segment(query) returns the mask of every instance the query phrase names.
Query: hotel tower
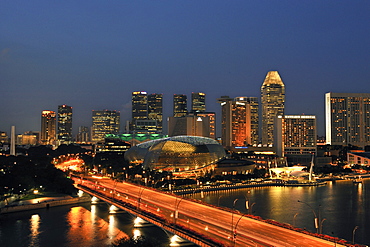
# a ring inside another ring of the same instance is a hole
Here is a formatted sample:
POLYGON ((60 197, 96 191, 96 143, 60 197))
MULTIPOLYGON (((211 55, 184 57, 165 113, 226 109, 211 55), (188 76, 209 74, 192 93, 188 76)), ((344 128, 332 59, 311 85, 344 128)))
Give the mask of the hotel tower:
POLYGON ((276 120, 278 116, 284 115, 285 93, 285 87, 281 78, 277 71, 269 71, 266 76, 261 88, 261 95, 262 117, 262 145, 273 145, 274 137, 274 125, 276 120))
POLYGON ((327 144, 336 145, 347 145, 349 144, 362 147, 370 144, 370 93, 334 93, 330 92, 325 94, 326 133, 326 138, 327 144))

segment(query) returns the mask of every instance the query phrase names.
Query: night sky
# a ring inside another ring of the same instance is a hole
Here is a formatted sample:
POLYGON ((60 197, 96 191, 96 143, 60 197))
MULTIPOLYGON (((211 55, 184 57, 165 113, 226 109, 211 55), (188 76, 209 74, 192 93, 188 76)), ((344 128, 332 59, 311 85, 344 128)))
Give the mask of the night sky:
POLYGON ((191 99, 191 92, 206 92, 207 111, 213 111, 220 115, 220 108, 216 99, 223 95, 260 97, 260 88, 268 71, 277 69, 286 87, 286 114, 317 114, 319 135, 324 135, 324 93, 329 92, 370 93, 370 0, 296 1, 260 1, 215 1, 191 0, 175 1, 75 1, 30 1, 2 0, 0 6, 0 82, 1 88, 0 131, 10 132, 11 125, 15 125, 19 134, 29 130, 41 131, 41 110, 57 110, 57 105, 66 104, 73 107, 73 121, 74 135, 80 125, 91 126, 91 110, 120 110, 122 122, 131 118, 131 91, 144 91, 164 94, 164 117, 171 115, 173 94, 187 94, 191 99))

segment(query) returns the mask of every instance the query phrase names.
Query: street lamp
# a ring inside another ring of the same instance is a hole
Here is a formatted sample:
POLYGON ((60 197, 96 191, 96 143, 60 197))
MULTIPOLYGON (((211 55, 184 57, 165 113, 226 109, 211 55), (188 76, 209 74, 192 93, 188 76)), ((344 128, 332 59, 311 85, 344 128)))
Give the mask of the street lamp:
POLYGON ((298 200, 298 202, 303 203, 310 207, 310 208, 312 211, 314 215, 314 222, 316 230, 316 233, 318 233, 319 225, 317 216, 314 210, 313 209, 308 203, 298 200))
POLYGON ((355 226, 352 233, 352 243, 354 246, 355 233, 358 228, 358 226, 355 226))
POLYGON ((139 190, 138 204, 138 210, 140 210, 140 206, 141 198, 142 194, 145 189, 145 187, 143 187, 143 189, 142 187, 140 192, 139 190))
POLYGON ((323 218, 320 223, 320 234, 322 234, 323 223, 326 219, 327 218, 323 218))
POLYGON ((233 219, 235 207, 235 205, 238 200, 238 198, 233 201, 232 214, 231 229, 231 236, 233 241, 234 239, 234 229, 233 224, 234 226, 233 221, 233 219))
POLYGON ((178 217, 178 211, 179 205, 184 198, 184 197, 181 198, 177 204, 177 198, 176 196, 175 206, 174 221, 175 225, 176 224, 176 220, 178 217))
POLYGON ((236 243, 237 232, 236 234, 237 227, 239 222, 242 218, 243 217, 246 215, 244 214, 242 215, 240 216, 242 217, 240 217, 235 225, 234 229, 233 242, 234 240, 233 245, 234 247, 236 243))
POLYGON ((218 197, 218 201, 217 206, 219 207, 220 202, 220 198, 224 196, 225 195, 221 195, 218 197))
POLYGON ((296 217, 299 213, 298 212, 294 214, 296 215, 293 216, 293 225, 295 228, 296 223, 295 225, 296 217))

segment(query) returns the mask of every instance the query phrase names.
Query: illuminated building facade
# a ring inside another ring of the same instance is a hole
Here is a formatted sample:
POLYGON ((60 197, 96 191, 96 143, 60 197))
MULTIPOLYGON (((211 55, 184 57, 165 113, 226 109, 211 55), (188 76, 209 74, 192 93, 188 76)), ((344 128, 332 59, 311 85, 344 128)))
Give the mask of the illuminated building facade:
POLYGON ((95 149, 95 153, 113 153, 119 155, 124 155, 124 154, 131 146, 131 144, 125 141, 123 141, 119 138, 115 138, 107 137, 109 138, 105 138, 104 142, 98 143, 96 144, 95 149))
POLYGON ((9 142, 9 138, 6 132, 0 131, 0 143, 8 143, 9 142))
POLYGON ((149 94, 148 97, 148 119, 151 120, 155 120, 156 122, 156 133, 162 133, 163 127, 163 94, 159 94, 153 93, 155 94, 149 94))
POLYGON ((146 133, 161 133, 163 128, 163 94, 152 94, 148 95, 147 92, 141 92, 137 91, 132 93, 132 123, 131 132, 139 134, 146 133))
POLYGON ((168 135, 171 136, 189 135, 192 136, 201 136, 210 138, 215 139, 215 128, 214 124, 215 120, 215 113, 192 113, 182 117, 168 117, 168 135))
POLYGON ((370 167, 370 152, 347 152, 347 157, 348 165, 353 166, 359 166, 357 167, 358 171, 356 172, 362 172, 360 171, 361 169, 365 174, 367 169, 362 169, 360 168, 366 168, 370 167))
POLYGON ((123 141, 128 142, 132 145, 130 146, 135 146, 141 143, 143 143, 149 141, 155 140, 163 138, 165 138, 168 136, 161 134, 130 134, 124 133, 126 134, 115 134, 117 135, 111 134, 106 136, 106 138, 118 138, 123 141))
POLYGON ((152 170, 165 171, 173 172, 171 173, 175 176, 188 177, 193 177, 204 174, 208 171, 214 170, 218 161, 225 157, 226 155, 224 148, 216 141, 210 138, 190 136, 175 136, 146 142, 131 148, 125 153, 125 159, 134 164, 142 164, 144 168, 152 170))
POLYGON ((186 116, 188 112, 187 109, 187 96, 183 94, 174 94, 173 101, 173 116, 176 117, 181 117, 186 116))
POLYGON ((72 134, 72 107, 67 105, 59 105, 58 108, 58 131, 57 136, 59 144, 68 144, 72 143, 73 139, 72 134))
POLYGON ((41 144, 46 145, 55 145, 56 139, 56 114, 54 111, 44 110, 43 112, 42 110, 41 121, 41 144))
POLYGON ((277 116, 281 116, 284 115, 285 97, 285 86, 277 71, 269 71, 266 76, 264 81, 261 87, 261 96, 262 118, 262 144, 267 145, 273 145, 274 137, 274 124, 276 120, 277 116))
POLYGON ((349 144, 362 147, 370 144, 370 93, 334 93, 330 92, 325 94, 326 133, 327 144, 334 145, 347 145, 349 144))
POLYGON ((281 157, 287 157, 291 162, 296 164, 298 163, 303 164, 301 163, 309 164, 313 155, 316 155, 317 151, 317 137, 316 120, 316 116, 312 115, 286 115, 282 116, 278 116, 275 126, 275 136, 274 147, 276 147, 276 154, 281 157), (300 157, 301 160, 297 159, 300 157))
POLYGON ((229 149, 235 147, 243 147, 251 144, 251 110, 250 103, 246 97, 238 97, 234 99, 227 96, 223 96, 217 100, 221 105, 221 121, 222 145, 229 149))
POLYGON ((205 93, 198 92, 198 93, 193 92, 191 96, 192 97, 191 101, 192 105, 191 110, 192 113, 199 112, 204 112, 206 111, 205 96, 206 96, 205 93))
POLYGON ((139 120, 144 120, 148 119, 148 99, 147 92, 134 91, 136 92, 132 92, 132 131, 136 131, 136 121, 139 120))
POLYGON ((36 133, 30 132, 25 132, 24 134, 18 135, 17 136, 17 144, 20 145, 37 145, 38 143, 38 135, 36 133))
POLYGON ((104 140, 105 135, 112 134, 118 134, 120 130, 120 112, 118 111, 103 110, 101 111, 93 110, 92 113, 92 131, 91 129, 92 135, 92 142, 96 143, 104 140))
POLYGON ((85 144, 90 142, 90 138, 89 129, 87 126, 80 126, 78 130, 78 133, 76 137, 76 142, 81 144, 85 144))
POLYGON ((213 112, 200 112, 196 113, 196 116, 201 117, 207 119, 207 123, 209 127, 209 135, 204 137, 208 137, 212 139, 216 139, 216 114, 213 112))
POLYGON ((250 109, 250 119, 251 123, 250 127, 251 135, 251 139, 250 144, 256 146, 258 145, 260 141, 259 138, 259 101, 257 97, 244 97, 244 101, 248 102, 250 109))

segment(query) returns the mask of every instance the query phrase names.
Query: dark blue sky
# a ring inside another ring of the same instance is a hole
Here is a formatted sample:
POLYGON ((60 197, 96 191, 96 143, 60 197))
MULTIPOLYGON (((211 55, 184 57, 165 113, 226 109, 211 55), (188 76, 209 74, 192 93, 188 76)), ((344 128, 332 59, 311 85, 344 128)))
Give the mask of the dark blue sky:
POLYGON ((319 134, 324 135, 324 93, 329 92, 370 92, 370 0, 340 1, 336 0, 328 1, 283 1, 215 1, 190 0, 178 1, 30 1, 2 0, 0 8, 0 82, 1 88, 0 131, 10 132, 11 125, 16 125, 18 134, 28 130, 40 131, 42 110, 57 110, 57 105, 66 104, 74 107, 74 131, 81 125, 91 126, 91 110, 120 110, 122 120, 131 119, 131 91, 144 91, 164 94, 165 116, 172 114, 172 98, 174 93, 190 94, 198 91, 206 93, 207 110, 219 113, 220 107, 215 100, 222 95, 235 96, 260 96, 260 88, 268 70, 278 70, 286 86, 286 114, 317 114, 319 134))

